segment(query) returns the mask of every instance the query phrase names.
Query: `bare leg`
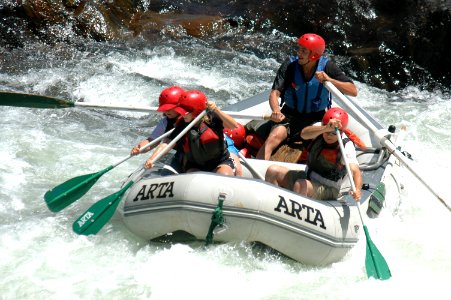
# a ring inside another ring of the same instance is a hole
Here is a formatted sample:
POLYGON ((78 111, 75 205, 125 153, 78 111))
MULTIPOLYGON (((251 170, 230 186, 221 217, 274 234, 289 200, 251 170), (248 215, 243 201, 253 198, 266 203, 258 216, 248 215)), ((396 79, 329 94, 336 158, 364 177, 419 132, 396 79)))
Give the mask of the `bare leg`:
POLYGON ((214 171, 216 173, 221 174, 229 176, 233 176, 235 175, 232 168, 229 166, 224 164, 220 164, 214 171))
POLYGON ((273 184, 277 186, 286 187, 287 187, 286 176, 289 170, 288 168, 276 165, 272 165, 268 167, 268 168, 265 175, 265 181, 266 181, 273 184))
POLYGON ((235 162, 236 170, 236 176, 243 176, 243 172, 242 167, 240 160, 240 159, 236 154, 230 153, 230 155, 234 161, 235 162))
POLYGON ((268 137, 263 145, 259 150, 256 156, 257 159, 262 159, 267 160, 271 157, 272 153, 287 137, 288 136, 287 129, 285 126, 278 126, 274 128, 273 128, 268 137))
POLYGON ((296 180, 293 187, 293 191, 303 196, 312 197, 313 195, 313 187, 312 183, 308 180, 304 179, 299 179, 297 180, 296 180))

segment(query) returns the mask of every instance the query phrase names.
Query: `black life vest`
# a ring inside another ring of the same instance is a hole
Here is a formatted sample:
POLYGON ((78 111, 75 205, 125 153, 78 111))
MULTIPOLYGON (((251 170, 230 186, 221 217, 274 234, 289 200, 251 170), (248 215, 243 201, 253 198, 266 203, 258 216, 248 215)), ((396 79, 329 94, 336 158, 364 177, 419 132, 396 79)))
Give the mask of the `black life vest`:
POLYGON ((183 149, 188 161, 191 161, 200 166, 206 165, 215 162, 219 162, 227 153, 227 148, 224 141, 223 133, 217 133, 204 122, 202 122, 199 127, 194 127, 187 133, 185 142, 183 146, 183 149))
MULTIPOLYGON (((337 181, 342 178, 346 175, 346 170, 345 166, 342 162, 342 153, 341 153, 338 141, 336 143, 330 144, 326 143, 321 134, 312 141, 309 146, 307 163, 308 167, 308 173, 309 175, 312 171, 327 179, 334 181, 337 181)), ((343 139, 343 144, 346 145, 346 143, 350 141, 347 137, 343 139)))

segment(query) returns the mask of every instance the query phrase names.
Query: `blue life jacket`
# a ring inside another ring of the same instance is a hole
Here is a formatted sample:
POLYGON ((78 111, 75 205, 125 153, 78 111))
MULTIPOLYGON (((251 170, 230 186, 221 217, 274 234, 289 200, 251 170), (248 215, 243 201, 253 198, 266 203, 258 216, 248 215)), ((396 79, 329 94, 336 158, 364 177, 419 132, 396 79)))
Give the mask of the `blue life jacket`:
MULTIPOLYGON (((308 113, 320 111, 331 107, 331 97, 329 91, 313 76, 310 81, 304 81, 301 67, 298 62, 297 56, 290 64, 289 66, 294 64, 293 82, 288 82, 289 86, 285 91, 283 97, 283 102, 289 107, 301 113, 308 113)), ((317 68, 315 72, 324 71, 326 63, 329 60, 328 57, 322 56, 319 61, 317 68)))
POLYGON ((235 147, 234 142, 230 137, 224 134, 224 136, 228 151, 231 153, 238 155, 239 150, 235 147))

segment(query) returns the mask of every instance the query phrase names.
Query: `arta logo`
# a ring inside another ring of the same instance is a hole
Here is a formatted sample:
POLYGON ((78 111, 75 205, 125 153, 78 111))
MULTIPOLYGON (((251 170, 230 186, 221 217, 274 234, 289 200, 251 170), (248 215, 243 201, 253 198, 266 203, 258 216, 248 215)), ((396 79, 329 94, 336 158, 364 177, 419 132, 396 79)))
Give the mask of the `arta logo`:
POLYGON ((154 199, 159 198, 174 197, 173 190, 174 186, 174 182, 165 182, 161 183, 158 183, 152 184, 148 186, 144 184, 138 193, 133 200, 133 201, 154 199))
POLYGON ((89 211, 87 211, 78 221, 78 223, 77 221, 79 227, 81 228, 87 221, 89 221, 94 214, 95 213, 93 213, 89 211))
POLYGON ((314 225, 319 226, 324 229, 326 228, 323 217, 320 210, 314 208, 304 204, 300 204, 294 200, 288 199, 290 203, 288 204, 284 197, 279 195, 279 202, 277 206, 274 210, 279 212, 283 212, 285 214, 314 225))

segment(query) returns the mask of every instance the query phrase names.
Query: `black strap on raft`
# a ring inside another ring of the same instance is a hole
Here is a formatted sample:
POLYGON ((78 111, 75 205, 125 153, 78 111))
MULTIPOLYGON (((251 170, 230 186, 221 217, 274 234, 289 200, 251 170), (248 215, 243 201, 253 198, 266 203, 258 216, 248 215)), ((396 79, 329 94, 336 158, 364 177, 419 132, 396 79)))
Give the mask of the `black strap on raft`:
POLYGON ((397 149, 398 150, 406 157, 411 160, 413 160, 412 155, 408 152, 404 150, 404 151, 402 150, 400 146, 398 146, 397 149))
POLYGON ((207 246, 213 243, 214 229, 219 225, 223 225, 224 223, 223 210, 222 212, 224 200, 226 199, 226 193, 220 193, 218 197, 218 204, 214 211, 213 210, 213 214, 211 218, 211 223, 209 227, 208 233, 206 237, 206 243, 205 245, 207 246))

